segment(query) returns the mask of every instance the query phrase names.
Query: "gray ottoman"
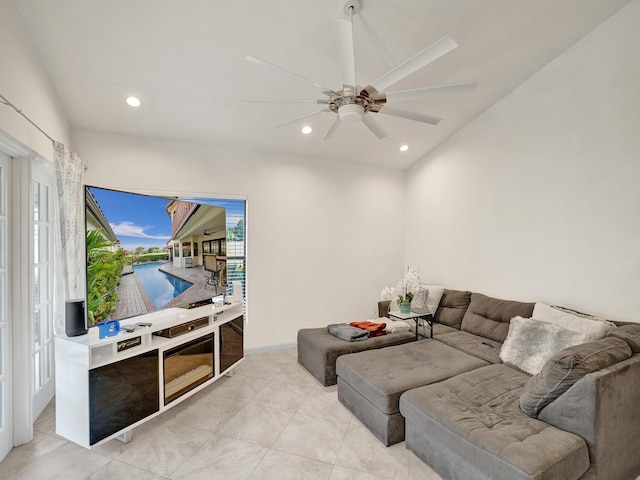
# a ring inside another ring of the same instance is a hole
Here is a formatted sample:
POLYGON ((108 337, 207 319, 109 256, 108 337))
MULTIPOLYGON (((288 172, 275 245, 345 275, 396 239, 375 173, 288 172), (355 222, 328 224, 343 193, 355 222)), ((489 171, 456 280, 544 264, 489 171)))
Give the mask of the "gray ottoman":
POLYGON ((298 362, 303 366, 321 383, 325 386, 336 385, 336 360, 340 355, 407 343, 416 340, 414 331, 408 331, 370 338, 364 341, 348 342, 335 337, 328 332, 326 327, 322 328, 302 329, 298 331, 297 341, 298 353, 298 362))
POLYGON ((441 381, 456 375, 489 365, 488 362, 459 351, 436 340, 429 339, 403 345, 386 348, 382 350, 363 352, 341 356, 337 361, 338 389, 338 399, 383 443, 387 446, 403 441, 405 436, 405 421, 400 412, 399 405, 400 396, 408 390, 441 381))

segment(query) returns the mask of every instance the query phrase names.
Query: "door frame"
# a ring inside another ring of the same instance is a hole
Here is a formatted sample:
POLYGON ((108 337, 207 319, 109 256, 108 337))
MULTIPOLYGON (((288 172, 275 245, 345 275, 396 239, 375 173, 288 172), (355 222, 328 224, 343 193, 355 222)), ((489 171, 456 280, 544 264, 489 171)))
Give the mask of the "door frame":
POLYGON ((11 370, 13 423, 13 445, 17 446, 30 442, 33 438, 33 408, 32 381, 33 371, 31 350, 32 332, 29 255, 31 239, 29 235, 30 225, 28 211, 30 186, 31 164, 33 157, 30 151, 0 130, 0 150, 11 158, 11 184, 12 188, 11 211, 12 223, 10 227, 11 233, 7 238, 11 246, 11 254, 9 275, 11 280, 9 313, 12 321, 10 342, 12 347, 11 370))
POLYGON ((12 203, 12 179, 11 168, 14 160, 0 148, 0 161, 2 165, 2 174, 0 178, 2 184, 1 193, 3 198, 0 199, 3 205, 3 213, 5 217, 0 242, 3 246, 2 261, 4 272, 4 278, 2 284, 3 292, 0 292, 0 301, 3 310, 2 317, 5 323, 0 340, 0 350, 3 356, 0 360, 3 366, 4 378, 0 393, 3 397, 0 403, 0 415, 3 422, 0 431, 0 462, 14 446, 13 391, 13 351, 12 338, 13 316, 12 306, 13 302, 12 295, 12 222, 13 218, 12 203))

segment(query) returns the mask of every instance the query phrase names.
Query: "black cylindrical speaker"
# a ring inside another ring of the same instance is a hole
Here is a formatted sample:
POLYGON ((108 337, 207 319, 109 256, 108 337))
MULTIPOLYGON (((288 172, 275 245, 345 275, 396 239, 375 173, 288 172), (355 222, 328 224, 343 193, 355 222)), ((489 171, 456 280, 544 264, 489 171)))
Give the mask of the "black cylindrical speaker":
POLYGON ((85 303, 83 299, 77 300, 69 300, 65 302, 65 332, 68 337, 83 335, 89 333, 86 327, 85 318, 84 305, 85 303))

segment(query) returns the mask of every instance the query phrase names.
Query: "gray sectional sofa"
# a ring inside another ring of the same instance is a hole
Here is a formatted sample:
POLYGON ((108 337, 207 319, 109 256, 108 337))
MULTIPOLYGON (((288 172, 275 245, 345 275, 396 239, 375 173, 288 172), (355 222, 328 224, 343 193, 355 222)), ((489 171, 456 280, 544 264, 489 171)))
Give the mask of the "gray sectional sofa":
MULTIPOLYGON (((559 479, 634 480, 640 473, 640 324, 619 325, 604 338, 567 348, 555 354, 535 376, 501 360, 500 350, 508 334, 512 317, 531 317, 535 304, 501 300, 476 293, 446 289, 434 317, 434 338, 337 355, 335 362, 339 400, 386 446, 406 440, 406 446, 446 479, 488 480, 506 479, 559 479)), ((305 344, 299 344, 299 360, 305 365, 305 344)))

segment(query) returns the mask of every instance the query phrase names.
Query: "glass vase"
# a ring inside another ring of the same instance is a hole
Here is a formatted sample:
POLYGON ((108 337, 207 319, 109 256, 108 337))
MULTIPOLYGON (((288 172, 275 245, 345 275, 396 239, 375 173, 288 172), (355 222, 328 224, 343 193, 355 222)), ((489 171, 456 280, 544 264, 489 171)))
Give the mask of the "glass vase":
POLYGON ((407 314, 409 314, 411 311, 411 303, 403 302, 404 303, 400 303, 399 306, 400 313, 407 314))

